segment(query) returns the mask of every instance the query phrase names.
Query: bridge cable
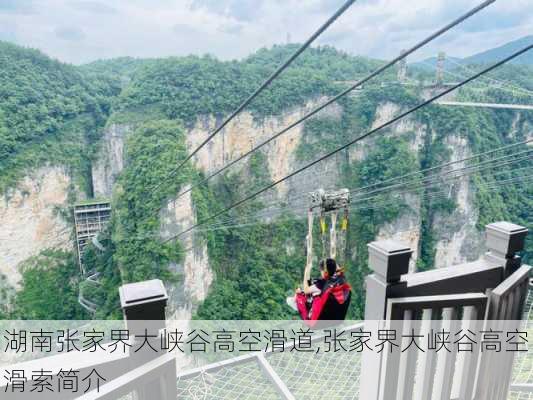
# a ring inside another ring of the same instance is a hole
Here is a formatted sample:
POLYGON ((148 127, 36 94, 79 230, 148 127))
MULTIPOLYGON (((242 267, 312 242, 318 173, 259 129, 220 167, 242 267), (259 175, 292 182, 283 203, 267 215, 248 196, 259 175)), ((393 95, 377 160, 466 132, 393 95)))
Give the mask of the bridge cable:
MULTIPOLYGON (((515 84, 511 82, 489 76, 486 76, 485 79, 489 80, 496 83, 500 85, 500 87, 504 86, 513 91, 513 93, 522 92, 522 95, 533 96, 533 92, 526 88, 515 84)), ((449 58, 447 61, 471 73, 475 71, 473 68, 464 64, 455 61, 449 58)), ((496 85, 492 87, 497 87, 496 85)), ((449 70, 446 72, 450 72, 449 70)))

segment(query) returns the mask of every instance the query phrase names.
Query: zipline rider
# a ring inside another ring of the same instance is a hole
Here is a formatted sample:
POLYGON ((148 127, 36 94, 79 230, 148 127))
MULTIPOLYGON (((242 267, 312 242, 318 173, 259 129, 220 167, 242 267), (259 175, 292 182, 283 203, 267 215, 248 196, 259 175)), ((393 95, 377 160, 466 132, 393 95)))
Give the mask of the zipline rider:
POLYGON ((345 189, 339 191, 327 192, 320 190, 311 194, 311 205, 308 215, 307 260, 304 272, 302 287, 297 289, 294 297, 287 298, 287 304, 300 314, 301 318, 310 326, 314 326, 318 320, 344 320, 347 312, 351 297, 351 288, 344 277, 344 273, 335 260, 337 247, 336 227, 337 223, 337 210, 344 209, 344 215, 341 225, 341 232, 340 241, 341 253, 345 253, 346 243, 346 234, 348 223, 349 190, 345 189), (320 209, 320 222, 322 249, 322 259, 319 264, 321 278, 311 280, 311 270, 313 262, 313 228, 313 213, 315 209, 320 209), (329 257, 325 259, 326 239, 326 213, 331 214, 330 246, 329 257))

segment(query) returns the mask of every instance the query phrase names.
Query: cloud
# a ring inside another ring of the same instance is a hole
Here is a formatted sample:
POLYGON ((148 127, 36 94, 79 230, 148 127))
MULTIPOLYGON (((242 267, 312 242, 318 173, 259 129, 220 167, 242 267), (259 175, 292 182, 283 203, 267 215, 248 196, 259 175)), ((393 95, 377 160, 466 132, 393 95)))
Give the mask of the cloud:
POLYGON ((232 17, 239 21, 251 22, 258 19, 261 14, 261 9, 266 0, 193 0, 191 4, 191 10, 203 9, 216 14, 232 17))
POLYGON ((175 24, 172 29, 174 33, 181 36, 188 37, 198 37, 205 36, 206 32, 199 30, 195 27, 187 24, 183 24, 179 23, 181 24, 175 24))
POLYGON ((245 27, 241 24, 237 23, 229 23, 225 24, 221 24, 221 25, 217 27, 217 31, 224 34, 234 35, 238 35, 242 33, 244 28, 245 27))
POLYGON ((95 14, 117 14, 118 10, 115 8, 106 4, 96 1, 78 1, 70 4, 71 7, 78 10, 95 14))
POLYGON ((6 23, 0 24, 0 40, 12 42, 17 42, 16 26, 17 25, 12 22, 7 22, 6 20, 6 23))
POLYGON ((0 0, 0 13, 23 14, 30 14, 35 12, 33 0, 0 0))
MULTIPOLYGON (((285 42, 289 34, 293 42, 303 42, 347 0, 70 0, 0 0, 0 35, 23 45, 39 48, 52 56, 68 62, 81 63, 97 59, 121 56, 154 57, 212 54, 222 59, 242 58, 262 47, 285 42), (8 24, 15 21, 16 26, 8 24)), ((315 44, 332 45, 350 53, 385 59, 390 59, 480 3, 481 0, 359 0, 331 26, 315 44)), ((441 50, 456 56, 466 56, 529 34, 533 23, 530 0, 507 0, 497 2, 410 57, 410 61, 435 55, 441 50)))
POLYGON ((81 41, 85 39, 85 35, 83 31, 79 28, 66 26, 64 26, 56 28, 54 32, 57 37, 63 40, 76 42, 81 41))
POLYGON ((497 11, 491 10, 492 11, 480 15, 474 20, 464 24, 462 30, 466 32, 484 32, 499 31, 497 30, 512 28, 520 25, 527 21, 531 14, 520 12, 512 12, 498 13, 497 11))

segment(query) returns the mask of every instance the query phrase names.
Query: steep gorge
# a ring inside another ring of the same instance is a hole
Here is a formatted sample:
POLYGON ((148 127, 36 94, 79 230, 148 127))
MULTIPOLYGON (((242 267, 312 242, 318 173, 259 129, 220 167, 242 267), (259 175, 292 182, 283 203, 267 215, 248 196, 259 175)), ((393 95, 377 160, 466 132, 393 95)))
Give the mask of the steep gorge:
MULTIPOLYGON (((260 156, 235 165, 226 176, 215 178, 208 189, 201 188, 177 199, 172 185, 183 188, 196 181, 190 176, 205 176, 262 142, 325 100, 336 87, 325 85, 330 76, 315 76, 285 103, 275 103, 275 89, 256 108, 242 113, 195 157, 191 175, 168 181, 171 187, 150 200, 152 184, 149 180, 144 188, 136 188, 135 171, 147 174, 146 179, 161 179, 165 174, 150 174, 149 169, 171 169, 177 161, 170 152, 159 158, 157 129, 172 131, 174 126, 167 120, 183 119, 183 147, 189 153, 221 122, 222 113, 204 112, 220 103, 223 110, 231 107, 219 95, 224 92, 220 87, 196 94, 196 103, 190 103, 185 92, 199 90, 209 86, 198 82, 220 81, 216 74, 225 74, 227 66, 209 59, 196 60, 168 60, 156 67, 151 66, 135 75, 131 83, 116 94, 112 108, 100 127, 88 127, 83 137, 92 139, 81 143, 90 154, 88 165, 79 162, 76 168, 53 162, 19 180, 15 188, 6 192, 0 212, 0 224, 7 239, 0 242, 0 272, 8 276, 9 286, 18 286, 21 261, 48 247, 73 249, 72 230, 68 206, 86 196, 111 197, 118 206, 110 234, 110 253, 105 258, 114 260, 107 272, 128 271, 137 261, 132 250, 145 234, 155 239, 150 246, 193 225, 218 207, 236 200, 264 184, 279 178, 370 128, 381 125, 419 98, 407 89, 370 87, 364 92, 325 110, 305 124, 295 128, 263 149, 260 156), (158 204, 155 221, 148 215, 149 209, 137 210, 127 205, 133 202, 127 189, 158 204), (210 66, 215 77, 179 75, 183 63, 188 68, 190 63, 210 66), (132 231, 141 236, 128 242, 123 235, 140 222, 132 231), (78 184, 80 172, 92 181, 83 187, 78 184), (177 89, 158 85, 173 79, 177 89), (141 143, 154 145, 143 154, 141 143), (113 249, 122 242, 117 254, 113 249)), ((150 265, 169 270, 173 277, 166 282, 171 296, 170 311, 175 318, 190 319, 199 310, 199 317, 258 318, 287 316, 282 304, 283 293, 293 287, 301 272, 305 231, 301 217, 305 211, 293 211, 262 219, 264 226, 197 233, 180 239, 180 250, 170 247, 152 249, 140 270, 131 273, 131 277, 157 277, 158 273, 145 269, 150 265), (242 300, 257 291, 267 292, 257 303, 242 300), (220 310, 234 307, 240 312, 224 313, 220 310), (242 278, 235 287, 234 280, 242 278)), ((491 111, 481 111, 479 115, 462 110, 443 110, 434 106, 428 114, 409 117, 377 136, 364 141, 271 191, 250 208, 231 215, 235 220, 270 203, 273 210, 289 198, 323 187, 356 187, 410 171, 457 159, 533 135, 530 115, 517 112, 501 115, 491 111)), ((363 296, 361 280, 366 272, 366 242, 377 239, 392 238, 406 243, 415 250, 411 269, 441 267, 476 258, 482 250, 482 224, 488 219, 531 217, 523 212, 506 209, 500 192, 493 195, 500 208, 487 210, 487 198, 480 199, 475 187, 478 182, 467 179, 458 182, 443 202, 426 204, 419 194, 405 194, 389 201, 388 209, 360 211, 353 214, 349 243, 353 277, 359 301, 363 296)), ((310 71, 304 62, 300 70, 276 88, 299 87, 293 82, 305 82, 310 71)), ((352 64, 346 63, 342 54, 334 54, 334 58, 343 68, 324 67, 351 73, 352 64)), ((105 283, 105 289, 115 292, 116 275, 105 283)), ((116 298, 110 297, 104 302, 109 309, 116 308, 116 298)), ((351 317, 359 317, 361 309, 358 303, 351 317)), ((246 73, 254 76, 251 66, 244 63, 246 73)), ((311 61, 321 60, 322 54, 316 53, 311 61)), ((173 143, 172 135, 160 143, 173 143)))

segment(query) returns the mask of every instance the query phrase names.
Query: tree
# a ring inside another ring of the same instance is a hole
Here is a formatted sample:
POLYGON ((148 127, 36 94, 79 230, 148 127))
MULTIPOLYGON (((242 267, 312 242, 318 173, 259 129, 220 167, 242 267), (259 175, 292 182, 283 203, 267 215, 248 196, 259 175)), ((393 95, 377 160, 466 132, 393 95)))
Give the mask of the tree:
POLYGON ((49 249, 42 252, 38 255, 26 260, 22 266, 22 275, 21 290, 16 294, 12 316, 15 319, 52 320, 65 320, 86 319, 90 317, 78 303, 79 269, 73 254, 62 250, 53 250, 49 249))

